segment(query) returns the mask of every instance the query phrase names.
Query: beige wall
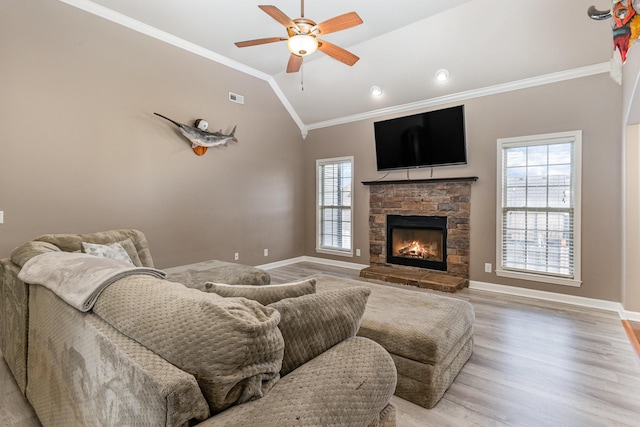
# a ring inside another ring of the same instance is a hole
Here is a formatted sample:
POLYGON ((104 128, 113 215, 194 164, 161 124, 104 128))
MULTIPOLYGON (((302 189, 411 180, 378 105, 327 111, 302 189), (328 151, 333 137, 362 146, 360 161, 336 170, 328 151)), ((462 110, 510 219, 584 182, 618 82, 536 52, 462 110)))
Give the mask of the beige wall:
POLYGON ((625 209, 624 228, 625 232, 624 249, 624 280, 622 301, 626 310, 640 312, 640 266, 638 262, 640 254, 640 135, 640 97, 637 93, 638 83, 640 79, 640 54, 639 47, 634 45, 630 50, 627 62, 624 64, 622 78, 624 123, 625 127, 625 197, 624 201, 625 209))
POLYGON ((146 233, 157 265, 165 267, 208 259, 233 260, 233 252, 239 252, 241 263, 260 264, 299 256, 303 250, 302 146, 300 132, 267 83, 53 0, 4 0, 0 20, 0 207, 6 219, 0 226, 0 257, 5 257, 20 243, 44 233, 89 232, 114 228, 138 228, 146 233), (204 117, 215 131, 222 127, 226 132, 236 123, 238 143, 197 156, 173 125, 151 114, 156 111, 185 123, 204 117), (246 96, 244 106, 226 101, 229 90, 246 96), (263 248, 269 248, 269 257, 263 257, 263 248))
MULTIPOLYGON (((362 249, 362 257, 334 259, 368 264, 368 188, 358 183, 382 177, 375 170, 372 119, 313 131, 303 143, 299 131, 266 82, 256 79, 52 0, 6 0, 0 20, 0 89, 0 210, 5 211, 5 223, 0 226, 0 256, 7 256, 15 246, 42 233, 85 232, 132 226, 147 233, 157 265, 164 267, 213 258, 229 260, 239 251, 241 263, 258 264, 304 255, 323 256, 315 252, 315 158, 355 155, 355 247, 362 249), (151 114, 156 111, 186 123, 204 117, 214 128, 238 126, 239 143, 197 157, 173 126, 151 114), (246 96, 243 106, 226 101, 229 90, 246 96), (269 258, 262 256, 263 248, 269 248, 269 258)), ((434 177, 478 175, 472 191, 471 280, 532 288, 616 301, 622 299, 622 197, 621 90, 606 74, 466 101, 469 165, 434 169, 434 177), (484 262, 495 264, 496 138, 582 129, 583 133, 583 286, 578 289, 503 279, 484 272, 484 262)), ((429 170, 411 171, 411 178, 429 178, 429 170)), ((405 172, 393 172, 386 179, 404 179, 405 172)))
POLYGON ((626 310, 640 312, 640 269, 637 264, 640 257, 640 143, 640 125, 627 126, 625 144, 625 228, 624 240, 625 268, 622 302, 626 310))
MULTIPOLYGON (((613 301, 621 301, 622 261, 622 141, 620 121, 622 101, 620 87, 605 74, 465 101, 466 128, 468 151, 468 165, 438 168, 434 169, 434 177, 475 176, 480 177, 472 186, 471 217, 471 280, 543 290, 613 301), (502 278, 484 272, 484 263, 492 263, 495 269, 496 253, 496 142, 498 138, 565 131, 583 130, 582 287, 575 288, 502 278)), ((355 248, 362 248, 362 257, 333 259, 368 264, 368 188, 359 182, 381 178, 375 167, 373 120, 364 121, 311 131, 305 142, 304 162, 306 173, 306 255, 323 256, 315 252, 315 217, 314 204, 315 180, 314 170, 315 158, 355 155, 354 232, 355 248)), ((411 170, 411 178, 428 178, 431 170, 411 170)), ((405 179, 406 171, 391 173, 386 179, 405 179)))

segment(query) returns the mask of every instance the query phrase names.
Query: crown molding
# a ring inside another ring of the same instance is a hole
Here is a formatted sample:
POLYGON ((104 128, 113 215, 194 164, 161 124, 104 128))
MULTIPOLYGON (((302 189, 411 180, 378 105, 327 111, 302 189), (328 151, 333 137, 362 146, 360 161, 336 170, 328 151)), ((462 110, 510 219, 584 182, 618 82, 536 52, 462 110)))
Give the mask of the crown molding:
POLYGON ((363 113, 305 125, 298 114, 272 76, 183 39, 88 0, 58 0, 61 2, 169 44, 267 82, 301 131, 303 139, 307 136, 309 131, 393 114, 402 113, 465 100, 569 80, 604 73, 611 73, 611 63, 607 62, 549 74, 488 87, 444 96, 367 112, 363 113))
POLYGON ((77 8, 107 20, 151 37, 210 60, 235 69, 251 76, 267 81, 272 77, 267 74, 221 55, 188 41, 158 29, 154 27, 93 2, 89 0, 58 0, 61 2, 77 8))
POLYGON ((587 66, 539 76, 487 87, 448 95, 371 111, 363 113, 315 123, 306 125, 307 131, 369 119, 400 113, 404 113, 449 103, 459 102, 471 99, 539 86, 604 73, 610 73, 611 67, 610 61, 587 66))
POLYGON ((303 139, 307 137, 308 131, 306 125, 304 124, 299 116, 284 94, 274 78, 269 76, 268 82, 275 94, 281 102, 299 128, 302 134, 303 139))

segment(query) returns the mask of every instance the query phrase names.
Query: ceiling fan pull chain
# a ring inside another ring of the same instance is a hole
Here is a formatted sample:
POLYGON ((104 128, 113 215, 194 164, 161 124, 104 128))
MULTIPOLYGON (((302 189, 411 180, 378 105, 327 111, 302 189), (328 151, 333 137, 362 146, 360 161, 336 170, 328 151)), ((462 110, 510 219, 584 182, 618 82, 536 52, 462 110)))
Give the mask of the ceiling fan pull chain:
POLYGON ((304 66, 302 65, 300 70, 301 82, 301 91, 304 91, 304 66))

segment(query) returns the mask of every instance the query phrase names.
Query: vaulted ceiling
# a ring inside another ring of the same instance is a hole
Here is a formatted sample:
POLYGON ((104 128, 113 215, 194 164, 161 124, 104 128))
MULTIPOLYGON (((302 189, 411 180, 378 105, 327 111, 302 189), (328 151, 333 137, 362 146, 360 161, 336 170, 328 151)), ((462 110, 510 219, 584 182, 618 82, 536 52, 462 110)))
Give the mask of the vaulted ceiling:
MULTIPOLYGON (((359 118, 435 105, 477 96, 586 75, 608 72, 612 54, 611 29, 609 21, 593 21, 587 15, 587 8, 593 4, 599 9, 611 8, 611 0, 537 0, 533 1, 489 0, 306 0, 304 16, 318 22, 355 10, 365 23, 361 25, 321 37, 357 55, 360 59, 352 68, 319 52, 305 58, 300 73, 285 73, 289 54, 285 41, 238 49, 233 42, 266 37, 287 37, 285 28, 260 9, 261 1, 199 0, 60 0, 67 3, 231 66, 269 82, 303 131, 359 118), (442 68, 449 70, 450 78, 445 84, 435 80, 435 71, 442 68), (380 97, 371 97, 370 88, 375 85, 384 91, 380 97)), ((300 0, 273 0, 273 4, 292 19, 300 17, 300 0)), ((240 93, 242 88, 229 88, 240 93)))

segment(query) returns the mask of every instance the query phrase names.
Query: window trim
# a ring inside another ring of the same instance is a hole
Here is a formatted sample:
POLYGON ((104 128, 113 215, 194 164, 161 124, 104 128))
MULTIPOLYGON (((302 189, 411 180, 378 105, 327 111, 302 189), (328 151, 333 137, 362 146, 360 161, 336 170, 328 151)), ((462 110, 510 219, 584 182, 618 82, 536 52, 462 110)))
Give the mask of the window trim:
POLYGON ((324 254, 348 257, 354 257, 354 193, 355 171, 355 165, 354 156, 345 156, 343 157, 316 159, 316 180, 315 184, 316 188, 315 193, 316 206, 315 204, 316 218, 316 252, 324 254), (350 250, 344 250, 322 247, 320 235, 321 230, 320 197, 320 190, 319 186, 320 180, 320 165, 341 163, 349 161, 351 165, 351 232, 349 237, 350 241, 350 250))
POLYGON ((497 139, 497 186, 496 209, 496 267, 495 272, 497 276, 502 277, 575 287, 580 287, 582 282, 581 277, 581 210, 582 176, 581 172, 582 166, 582 130, 497 139), (503 205, 505 192, 504 187, 504 166, 503 162, 504 148, 509 148, 521 146, 545 145, 555 142, 573 142, 574 146, 573 156, 574 160, 573 168, 574 212, 573 225, 574 247, 574 271, 573 278, 562 277, 544 273, 528 272, 504 268, 502 256, 503 252, 503 205))

